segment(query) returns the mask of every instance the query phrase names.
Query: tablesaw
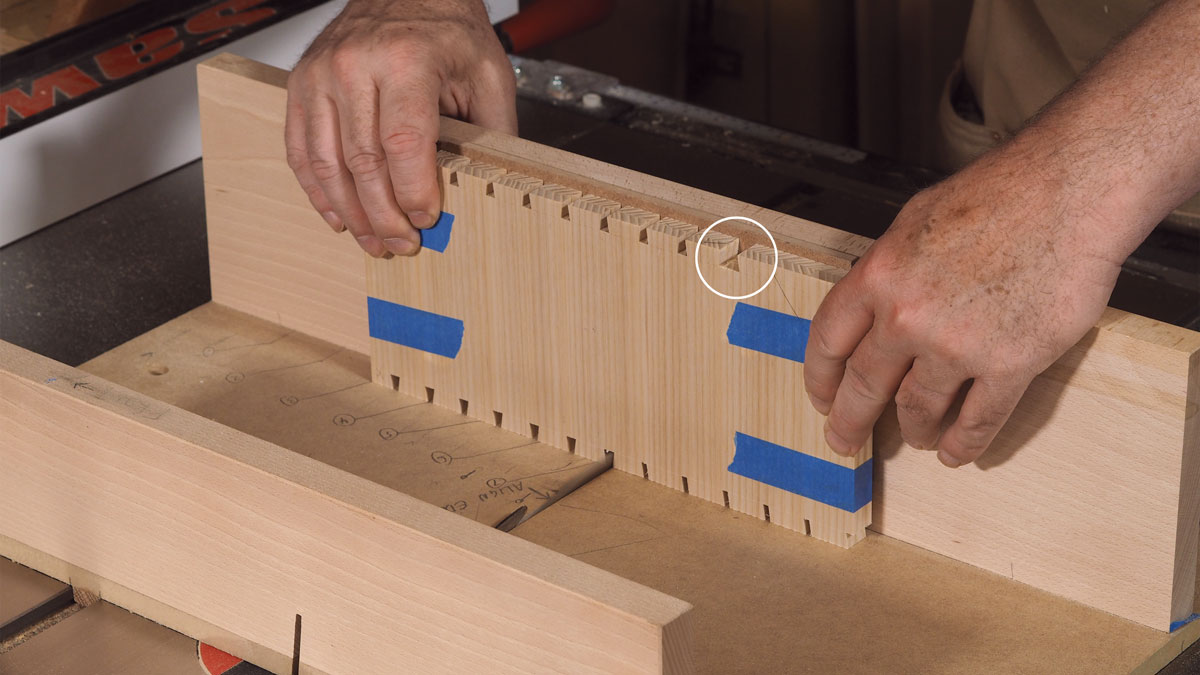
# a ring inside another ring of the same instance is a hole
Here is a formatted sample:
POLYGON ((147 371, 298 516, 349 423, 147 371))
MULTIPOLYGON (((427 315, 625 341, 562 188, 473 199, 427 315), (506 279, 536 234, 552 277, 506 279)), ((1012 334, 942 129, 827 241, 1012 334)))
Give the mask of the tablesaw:
POLYGON ((273 672, 420 672, 490 668, 514 672, 986 672, 1157 672, 1200 636, 1195 622, 1197 334, 1196 270, 1176 267, 1168 253, 1193 234, 1185 224, 1160 229, 1129 262, 1103 323, 1036 383, 989 463, 950 473, 900 442, 892 420, 880 422, 870 451, 840 459, 823 449, 796 384, 803 365, 760 335, 799 330, 829 288, 915 191, 938 177, 917 169, 674 103, 562 65, 518 59, 523 141, 446 121, 438 164, 448 219, 414 260, 370 261, 311 214, 275 143, 282 119, 281 72, 223 55, 200 67, 205 176, 194 164, 4 249, 5 339, 46 356, 5 347, 4 419, 19 440, 2 451, 11 470, 0 481, 0 553, 23 566, 2 568, 5 590, 23 589, 19 644, 0 655, 0 665, 23 669, 49 658, 103 660, 104 649, 77 636, 106 634, 138 646, 129 667, 194 673, 200 640, 212 671, 244 659, 273 672), (1135 464, 1123 450, 1141 445, 1173 451, 1135 464), (703 230, 722 216, 746 216, 767 231, 740 222, 703 230), (823 481, 778 481, 778 461, 794 476, 825 476, 823 481))

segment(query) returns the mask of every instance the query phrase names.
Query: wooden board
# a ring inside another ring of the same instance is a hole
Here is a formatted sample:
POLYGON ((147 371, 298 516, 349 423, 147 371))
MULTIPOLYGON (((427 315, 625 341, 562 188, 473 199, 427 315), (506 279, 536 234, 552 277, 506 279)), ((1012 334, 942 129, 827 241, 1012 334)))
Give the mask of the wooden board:
POLYGON ((929 471, 928 459, 900 442, 894 415, 887 416, 874 430, 879 461, 876 522, 877 531, 1163 630, 1192 613, 1197 573, 1197 538, 1200 533, 1200 409, 1197 334, 1161 324, 1161 336, 1180 340, 1175 346, 1121 334, 1109 324, 1139 318, 1108 310, 1098 327, 1032 383, 1013 416, 989 451, 977 463, 956 471, 929 471))
MULTIPOLYGON (((902 444, 892 414, 875 428, 876 487, 872 529, 1163 630, 1186 614, 1194 592, 1200 497, 1200 397, 1196 393, 1200 334, 1109 309, 1095 329, 1036 382, 994 450, 980 463, 950 473, 931 457, 902 444)), ((223 55, 201 66, 201 112, 205 127, 205 165, 215 300, 355 349, 367 351, 362 257, 348 237, 332 236, 293 180, 280 143, 285 99, 284 72, 223 55)), ((444 120, 443 148, 465 157, 700 226, 727 215, 750 215, 780 234, 785 249, 831 265, 844 264, 864 252, 870 241, 516 139, 444 120)), ((746 247, 756 243, 747 233, 732 231, 746 247)))
MULTIPOLYGON (((797 663, 829 665, 821 670, 872 673, 890 669, 929 672, 1006 672, 1153 673, 1200 636, 1200 621, 1169 635, 891 539, 873 535, 849 553, 645 481, 611 471, 517 528, 515 535, 693 603, 697 671, 703 673, 780 672, 797 663)), ((82 366, 94 375, 108 375, 143 394, 171 402, 267 441, 311 453, 302 438, 322 435, 322 427, 345 406, 328 396, 308 400, 304 412, 315 421, 307 424, 280 412, 272 391, 229 387, 222 377, 201 377, 191 336, 273 335, 270 323, 209 305, 172 321, 82 366), (170 363, 170 372, 160 376, 150 375, 149 368, 170 363), (138 360, 153 345, 154 356, 138 360)), ((404 485, 396 476, 407 465, 401 452, 397 456, 369 444, 325 443, 334 447, 309 455, 386 486, 404 485), (348 445, 361 451, 341 452, 348 445)), ((488 426, 468 437, 432 433, 422 444, 425 452, 463 453, 473 442, 483 451, 511 433, 488 426)), ((153 615, 163 611, 104 580, 57 568, 43 559, 35 563, 130 606, 153 615)), ((348 374, 336 368, 317 368, 306 377, 278 382, 323 391, 346 386, 348 374)), ((411 410, 413 425, 426 427, 441 413, 434 406, 422 405, 411 410)), ((213 627, 185 621, 180 628, 191 635, 211 635, 213 627)), ((355 371, 356 383, 372 388, 366 367, 355 371)), ((292 353, 282 341, 253 349, 292 353)), ((258 361, 250 354, 244 358, 252 369, 258 361)), ((264 366, 276 356, 262 354, 264 366)), ((277 372, 277 378, 303 368, 277 372)))
POLYGON ((399 667, 424 672, 456 672, 485 669, 498 672, 684 672, 690 667, 688 604, 524 542, 425 503, 5 343, 0 343, 0 423, 7 435, 0 454, 0 530, 2 553, 21 561, 32 549, 87 571, 242 638, 277 656, 291 652, 293 615, 305 616, 305 662, 327 674, 393 672, 399 667))
POLYGON ((845 547, 861 540, 870 521, 870 465, 870 447, 847 459, 832 452, 822 434, 823 419, 804 395, 802 354, 791 358, 739 346, 727 334, 736 313, 765 309, 761 315, 807 332, 807 322, 841 270, 784 253, 776 270, 774 249, 756 245, 738 255, 738 238, 709 232, 697 251, 698 227, 444 152, 439 157, 444 212, 454 217, 447 246, 429 255, 368 261, 367 296, 463 322, 461 348, 451 357, 380 338, 370 341, 373 379, 417 396, 430 391, 436 404, 465 408, 471 416, 597 461, 613 453, 616 468, 845 547), (757 448, 750 437, 779 446, 804 463, 791 483, 735 470, 757 448), (707 281, 726 295, 754 296, 736 303, 707 290, 696 273, 697 261, 707 281), (868 503, 846 500, 857 479, 863 481, 868 503), (830 473, 834 487, 799 483, 820 472, 830 473))

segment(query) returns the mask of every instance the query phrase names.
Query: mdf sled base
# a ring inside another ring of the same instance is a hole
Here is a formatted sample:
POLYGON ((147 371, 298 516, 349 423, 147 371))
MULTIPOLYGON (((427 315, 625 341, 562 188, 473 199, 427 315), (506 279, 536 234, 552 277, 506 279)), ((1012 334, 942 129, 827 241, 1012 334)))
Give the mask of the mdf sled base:
MULTIPOLYGON (((874 533, 849 552, 624 474, 609 471, 514 530, 515 536, 690 603, 696 673, 781 672, 799 662, 821 670, 853 673, 902 672, 959 672, 1154 673, 1200 636, 1196 622, 1172 634, 1156 631, 874 533)), ((363 357, 346 367, 298 368, 271 373, 272 385, 233 386, 200 353, 207 340, 237 333, 250 343, 287 333, 284 328, 210 304, 166 324, 82 366, 92 390, 131 392, 125 400, 165 406, 178 404, 212 417, 230 436, 252 426, 263 442, 291 444, 334 427, 329 420, 356 399, 337 399, 345 393, 307 400, 289 417, 273 392, 333 391, 357 384, 375 390, 363 357)), ((0 537, 0 554, 92 591, 110 601, 279 673, 289 672, 291 624, 293 593, 274 599, 268 631, 274 640, 226 627, 239 614, 262 614, 233 604, 190 613, 177 607, 181 589, 160 589, 149 595, 99 574, 95 570, 51 556, 9 536, 0 537)), ((295 334, 275 344, 254 348, 255 357, 238 362, 248 372, 330 353, 330 345, 295 334)), ((321 460, 391 483, 395 448, 378 442, 374 452, 331 450, 321 460)), ((423 438, 424 451, 471 455, 464 435, 448 427, 423 438)), ((322 610, 305 606, 305 673, 325 670, 307 658, 308 648, 321 651, 322 610)), ((220 584, 243 571, 234 563, 216 574, 198 574, 199 562, 186 560, 183 585, 220 584)), ((481 426, 468 441, 482 448, 498 447, 511 433, 481 426)), ((443 425, 433 406, 415 406, 407 423, 422 427, 443 425)), ((324 582, 331 594, 353 593, 356 585, 335 578, 324 582)), ((236 527, 255 540, 266 525, 239 521, 236 527)), ((98 558, 113 559, 125 554, 92 540, 98 558)), ((16 516, 26 520, 46 507, 26 502, 16 516)), ((78 524, 52 522, 50 530, 81 533, 78 524)), ((282 569, 269 582, 287 588, 293 579, 282 569)), ((371 671, 355 661, 356 671, 325 669, 328 674, 371 671)), ((507 670, 524 673, 536 669, 525 663, 507 670)), ((376 486, 381 492, 404 498, 392 489, 376 486)), ((287 461, 308 464, 299 453, 287 461)), ((356 620, 353 610, 337 622, 356 620)))

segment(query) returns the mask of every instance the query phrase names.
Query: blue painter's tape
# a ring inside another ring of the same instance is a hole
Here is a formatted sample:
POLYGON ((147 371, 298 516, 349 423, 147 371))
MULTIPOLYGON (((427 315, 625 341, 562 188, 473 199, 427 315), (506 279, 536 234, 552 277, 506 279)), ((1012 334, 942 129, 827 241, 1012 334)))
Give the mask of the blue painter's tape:
POLYGON ((1169 627, 1169 631, 1173 632, 1194 621, 1200 618, 1200 613, 1194 613, 1190 616, 1178 621, 1172 622, 1169 627))
POLYGON ((735 307, 727 332, 727 339, 730 344, 803 363, 811 321, 788 314, 758 307, 740 301, 735 307))
POLYGON ((373 297, 368 297, 369 336, 375 338, 454 359, 461 348, 465 325, 462 320, 425 311, 373 297))
POLYGON ((433 226, 424 230, 420 230, 421 242, 422 247, 443 253, 448 246, 455 216, 449 212, 443 211, 433 226))
POLYGON ((735 433, 735 458, 727 469, 731 472, 852 513, 872 501, 873 459, 869 459, 857 468, 853 469, 742 433, 735 433))

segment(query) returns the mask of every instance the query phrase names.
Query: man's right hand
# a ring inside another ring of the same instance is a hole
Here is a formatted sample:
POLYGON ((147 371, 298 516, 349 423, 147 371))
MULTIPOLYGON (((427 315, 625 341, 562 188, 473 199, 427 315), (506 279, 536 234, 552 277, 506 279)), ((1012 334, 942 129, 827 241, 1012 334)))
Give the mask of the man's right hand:
POLYGON ((515 135, 517 130, 514 74, 480 0, 351 0, 343 12, 316 38, 289 77, 285 139, 288 162, 313 205, 335 231, 350 230, 366 253, 377 257, 390 253, 410 256, 420 248, 419 228, 432 227, 441 213, 435 161, 440 113, 515 135))

